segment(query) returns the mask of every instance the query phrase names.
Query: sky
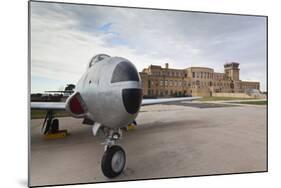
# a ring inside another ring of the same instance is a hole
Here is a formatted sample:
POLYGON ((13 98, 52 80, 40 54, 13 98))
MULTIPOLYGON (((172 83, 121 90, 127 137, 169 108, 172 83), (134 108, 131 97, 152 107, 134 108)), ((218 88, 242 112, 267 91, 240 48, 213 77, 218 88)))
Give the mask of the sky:
POLYGON ((113 56, 123 57, 133 62, 139 71, 152 64, 163 66, 166 62, 172 68, 180 69, 195 66, 211 67, 217 72, 224 72, 223 65, 228 62, 240 62, 240 79, 250 81, 260 81, 262 91, 266 90, 266 18, 264 17, 218 14, 206 14, 206 13, 143 9, 137 9, 95 6, 36 2, 31 2, 30 26, 31 36, 31 93, 43 92, 47 90, 57 90, 62 89, 69 83, 75 84, 84 72, 91 58, 97 54, 103 53, 113 56))

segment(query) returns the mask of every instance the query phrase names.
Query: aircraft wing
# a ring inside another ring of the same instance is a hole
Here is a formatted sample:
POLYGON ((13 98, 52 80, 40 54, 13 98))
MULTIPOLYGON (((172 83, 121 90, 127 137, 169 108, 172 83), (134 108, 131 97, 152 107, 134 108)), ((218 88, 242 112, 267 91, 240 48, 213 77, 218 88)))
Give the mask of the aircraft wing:
POLYGON ((66 103, 64 102, 31 102, 31 109, 44 110, 65 110, 66 103))
MULTIPOLYGON (((64 102, 31 102, 31 109, 49 110, 65 110, 66 103, 64 102)), ((178 97, 176 98, 168 98, 150 99, 144 99, 143 98, 141 106, 149 105, 160 104, 169 102, 184 101, 190 101, 201 98, 202 97, 178 97)))
POLYGON ((142 106, 149 105, 160 104, 169 102, 182 101, 190 101, 201 98, 203 97, 178 97, 176 98, 167 98, 151 99, 144 99, 142 100, 142 104, 141 104, 142 106))

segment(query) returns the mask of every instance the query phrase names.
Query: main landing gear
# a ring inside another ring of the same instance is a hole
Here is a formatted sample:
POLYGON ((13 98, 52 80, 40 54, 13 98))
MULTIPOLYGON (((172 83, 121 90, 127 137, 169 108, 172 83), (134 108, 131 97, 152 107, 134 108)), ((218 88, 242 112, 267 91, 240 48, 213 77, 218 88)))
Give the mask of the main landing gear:
POLYGON ((51 139, 62 138, 66 136, 67 134, 67 130, 59 130, 59 121, 58 119, 54 119, 54 114, 52 110, 48 110, 46 115, 41 131, 41 132, 44 136, 47 139, 51 139))
POLYGON ((103 174, 107 177, 109 178, 113 178, 121 174, 122 173, 125 166, 126 160, 126 156, 125 152, 122 148, 121 146, 117 145, 118 142, 122 134, 121 129, 109 129, 111 130, 107 130, 107 137, 105 143, 105 150, 104 154, 102 158, 101 166, 103 174))
POLYGON ((49 133, 53 133, 58 132, 59 127, 59 123, 58 119, 54 119, 54 115, 53 111, 49 110, 50 111, 47 111, 44 121, 43 125, 41 130, 42 134, 47 135, 49 133))

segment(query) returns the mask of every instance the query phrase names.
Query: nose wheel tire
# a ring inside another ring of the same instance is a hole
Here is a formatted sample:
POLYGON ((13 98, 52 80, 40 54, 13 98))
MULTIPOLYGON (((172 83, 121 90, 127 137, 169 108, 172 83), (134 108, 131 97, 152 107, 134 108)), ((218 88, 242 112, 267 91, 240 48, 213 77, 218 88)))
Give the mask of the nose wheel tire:
POLYGON ((114 145, 113 145, 106 150, 103 156, 101 165, 102 171, 105 176, 109 178, 113 178, 121 174, 125 166, 126 161, 126 157, 125 152, 120 146, 114 145))

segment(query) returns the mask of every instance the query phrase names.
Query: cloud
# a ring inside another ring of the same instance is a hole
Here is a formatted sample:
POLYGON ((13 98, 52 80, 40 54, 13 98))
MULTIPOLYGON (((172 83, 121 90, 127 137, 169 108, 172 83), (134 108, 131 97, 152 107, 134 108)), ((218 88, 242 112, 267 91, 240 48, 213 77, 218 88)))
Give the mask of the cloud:
POLYGON ((31 55, 32 63, 31 74, 49 79, 67 80, 74 84, 85 70, 87 63, 94 54, 104 53, 114 56, 121 56, 127 58, 135 64, 139 71, 151 64, 164 65, 167 61, 171 67, 182 68, 193 66, 204 66, 211 67, 218 71, 223 71, 223 64, 228 61, 238 61, 241 65, 241 78, 246 79, 251 75, 250 79, 262 81, 262 88, 266 88, 266 72, 265 68, 266 58, 266 43, 265 18, 261 17, 238 16, 171 11, 162 11, 138 9, 127 9, 107 7, 81 6, 65 4, 31 2, 31 55))

